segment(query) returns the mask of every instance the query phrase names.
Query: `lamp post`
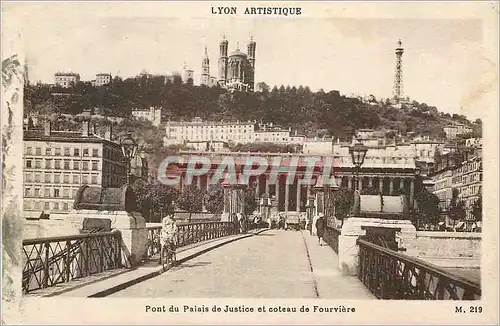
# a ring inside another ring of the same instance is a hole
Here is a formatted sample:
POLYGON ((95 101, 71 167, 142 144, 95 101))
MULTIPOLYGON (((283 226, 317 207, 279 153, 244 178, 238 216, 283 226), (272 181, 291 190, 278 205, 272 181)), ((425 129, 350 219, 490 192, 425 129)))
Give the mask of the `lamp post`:
POLYGON ((130 133, 128 133, 121 141, 120 146, 121 144, 122 153, 125 159, 127 171, 127 185, 130 185, 131 167, 131 161, 135 156, 138 147, 136 142, 135 141, 132 137, 130 133))
POLYGON ((358 142, 349 148, 349 152, 351 156, 352 162, 355 167, 355 185, 354 189, 360 191, 362 190, 360 189, 356 189, 358 188, 358 184, 359 174, 362 164, 363 165, 368 148, 362 144, 362 143, 359 139, 358 142))

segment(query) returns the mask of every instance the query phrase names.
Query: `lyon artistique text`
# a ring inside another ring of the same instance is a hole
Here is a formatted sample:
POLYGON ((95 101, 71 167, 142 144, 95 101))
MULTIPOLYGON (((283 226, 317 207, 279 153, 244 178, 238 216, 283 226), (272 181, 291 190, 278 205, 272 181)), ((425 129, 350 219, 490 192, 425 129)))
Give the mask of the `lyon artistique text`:
MULTIPOLYGON (((246 15, 266 15, 289 16, 297 16, 302 14, 302 11, 300 7, 246 7, 242 12, 246 15)), ((218 7, 211 7, 211 13, 221 15, 237 15, 239 12, 238 7, 233 7, 222 6, 218 7)))

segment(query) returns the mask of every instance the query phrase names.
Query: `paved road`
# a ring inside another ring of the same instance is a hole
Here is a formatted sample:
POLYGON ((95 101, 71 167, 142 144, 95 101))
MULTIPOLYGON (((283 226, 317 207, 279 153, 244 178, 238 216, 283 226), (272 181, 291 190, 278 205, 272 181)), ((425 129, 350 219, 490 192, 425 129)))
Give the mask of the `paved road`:
MULTIPOLYGON (((305 298, 330 297, 331 292, 342 299, 342 294, 338 292, 320 288, 318 278, 311 270, 311 262, 314 258, 309 247, 318 245, 309 235, 304 232, 276 230, 270 230, 254 236, 231 243, 197 257, 163 274, 125 289, 112 295, 114 297, 184 297, 199 298, 203 297, 276 298, 305 298)), ((362 286, 355 278, 343 277, 338 273, 331 273, 338 283, 347 284, 354 284, 355 297, 369 298, 362 286)), ((327 246, 321 248, 326 254, 335 253, 327 246)), ((347 291, 348 298, 353 298, 352 291, 347 291)), ((332 271, 336 272, 336 266, 332 263, 332 271)), ((320 250, 314 247, 312 251, 320 250)))

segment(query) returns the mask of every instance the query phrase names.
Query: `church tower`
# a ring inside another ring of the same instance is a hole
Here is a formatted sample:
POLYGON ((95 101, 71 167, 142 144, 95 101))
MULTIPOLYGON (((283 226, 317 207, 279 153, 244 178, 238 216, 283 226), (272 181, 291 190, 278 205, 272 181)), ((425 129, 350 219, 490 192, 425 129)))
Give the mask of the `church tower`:
POLYGON ((249 86, 250 90, 254 90, 254 84, 255 64, 255 59, 256 43, 257 42, 253 41, 253 37, 250 37, 250 42, 247 47, 248 59, 250 66, 248 80, 247 82, 249 86))
POLYGON ((226 83, 227 79, 227 75, 228 55, 228 42, 225 38, 225 35, 223 35, 223 39, 220 43, 220 52, 218 66, 219 64, 219 74, 218 81, 220 86, 224 87, 226 83))
POLYGON ((253 69, 255 68, 255 58, 256 42, 253 41, 253 37, 251 37, 250 42, 247 47, 248 59, 250 64, 253 69))
POLYGON ((209 58, 208 55, 207 51, 207 47, 205 47, 205 53, 204 57, 202 61, 202 68, 201 79, 200 84, 209 86, 210 78, 209 58))

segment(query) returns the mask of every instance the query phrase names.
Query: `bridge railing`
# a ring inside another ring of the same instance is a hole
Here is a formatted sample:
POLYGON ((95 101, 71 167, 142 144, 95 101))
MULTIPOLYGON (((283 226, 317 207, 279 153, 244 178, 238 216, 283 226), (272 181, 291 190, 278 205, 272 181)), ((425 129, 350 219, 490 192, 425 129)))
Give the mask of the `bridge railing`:
POLYGON ((54 237, 29 239, 23 240, 23 253, 24 263, 22 281, 22 288, 24 293, 53 286, 65 282, 122 267, 122 254, 121 233, 118 231, 106 232, 54 237))
POLYGON ((481 296, 481 285, 455 275, 450 274, 436 266, 425 262, 419 259, 385 248, 364 240, 358 239, 359 251, 359 267, 358 276, 362 283, 379 299, 403 299, 426 300, 479 300, 481 296))
MULTIPOLYGON (((177 246, 180 247, 199 242, 214 239, 238 233, 238 227, 232 222, 222 222, 218 221, 216 222, 203 222, 182 224, 178 225, 177 246)), ((161 226, 148 226, 148 248, 147 255, 149 259, 160 253, 161 249, 160 240, 161 226)))

